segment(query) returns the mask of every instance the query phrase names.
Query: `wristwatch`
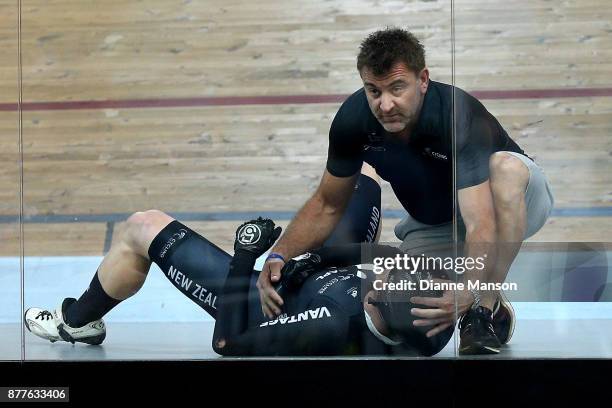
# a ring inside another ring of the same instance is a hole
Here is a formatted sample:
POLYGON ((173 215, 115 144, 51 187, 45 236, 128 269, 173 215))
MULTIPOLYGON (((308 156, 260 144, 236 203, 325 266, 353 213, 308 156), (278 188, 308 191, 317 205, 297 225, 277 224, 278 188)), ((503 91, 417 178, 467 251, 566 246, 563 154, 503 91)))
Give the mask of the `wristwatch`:
POLYGON ((472 294, 474 298, 474 301, 471 307, 471 309, 475 309, 479 307, 481 299, 480 293, 477 289, 471 288, 473 289, 469 289, 472 294))

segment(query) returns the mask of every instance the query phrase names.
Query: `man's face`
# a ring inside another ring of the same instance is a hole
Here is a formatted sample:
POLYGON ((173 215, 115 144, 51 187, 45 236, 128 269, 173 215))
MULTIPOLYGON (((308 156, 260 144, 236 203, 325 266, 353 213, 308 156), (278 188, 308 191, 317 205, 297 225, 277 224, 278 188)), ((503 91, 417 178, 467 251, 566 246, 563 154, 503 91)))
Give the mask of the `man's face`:
POLYGON ((363 82, 369 106, 374 115, 388 133, 408 134, 417 120, 428 85, 429 75, 427 68, 418 73, 411 70, 403 63, 396 63, 388 72, 380 76, 375 76, 368 67, 364 67, 360 72, 363 82))

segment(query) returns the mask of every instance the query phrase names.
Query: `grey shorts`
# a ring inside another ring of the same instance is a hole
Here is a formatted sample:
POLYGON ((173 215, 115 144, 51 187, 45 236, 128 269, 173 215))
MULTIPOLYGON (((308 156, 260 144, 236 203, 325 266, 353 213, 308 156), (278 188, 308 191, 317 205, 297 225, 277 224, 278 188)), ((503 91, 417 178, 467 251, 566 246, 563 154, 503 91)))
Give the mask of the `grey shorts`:
MULTIPOLYGON (((529 168, 529 179, 525 195, 527 214, 527 226, 524 239, 529 238, 541 229, 550 215, 554 205, 554 198, 548 182, 541 168, 529 158, 521 154, 513 152, 506 152, 518 158, 529 168)), ((409 215, 396 225, 394 230, 396 237, 404 243, 399 248, 408 253, 415 252, 432 245, 453 242, 453 222, 435 225, 430 225, 419 222, 409 215)), ((457 237, 459 241, 463 241, 465 237, 465 226, 460 216, 457 221, 457 237)))

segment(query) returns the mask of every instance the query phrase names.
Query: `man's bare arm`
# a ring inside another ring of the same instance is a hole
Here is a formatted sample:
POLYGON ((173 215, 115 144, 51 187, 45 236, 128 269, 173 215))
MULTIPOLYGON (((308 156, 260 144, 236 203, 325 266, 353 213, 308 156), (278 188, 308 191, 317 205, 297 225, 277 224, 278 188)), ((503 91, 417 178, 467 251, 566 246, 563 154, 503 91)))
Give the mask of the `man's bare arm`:
MULTIPOLYGON (((321 245, 330 235, 340 220, 352 195, 359 173, 353 176, 344 178, 332 176, 326 169, 319 186, 313 195, 298 212, 287 228, 283 236, 271 251, 279 254, 286 260, 321 245)), ((263 312, 267 316, 271 318, 280 314, 283 301, 272 285, 280 280, 283 261, 275 258, 267 260, 259 276, 257 283, 263 312)))
POLYGON ((352 195, 358 175, 344 178, 332 176, 326 169, 320 184, 312 196, 297 213, 272 251, 282 255, 288 259, 311 249, 319 247, 331 234, 333 230, 340 220, 352 195))

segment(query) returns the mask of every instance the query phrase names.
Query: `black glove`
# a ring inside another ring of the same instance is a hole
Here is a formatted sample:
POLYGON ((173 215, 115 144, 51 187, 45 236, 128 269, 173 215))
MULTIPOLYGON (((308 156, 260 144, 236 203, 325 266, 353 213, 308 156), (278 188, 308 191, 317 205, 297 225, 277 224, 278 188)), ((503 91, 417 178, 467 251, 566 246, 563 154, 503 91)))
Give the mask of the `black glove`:
POLYGON ((282 281, 282 286, 287 290, 292 291, 298 289, 312 273, 320 271, 322 266, 322 259, 318 254, 306 253, 294 259, 289 260, 283 267, 281 271, 282 281))
POLYGON ((281 234, 282 228, 276 227, 272 220, 259 217, 255 220, 248 221, 238 227, 234 244, 234 251, 244 251, 259 257, 271 247, 281 234))

